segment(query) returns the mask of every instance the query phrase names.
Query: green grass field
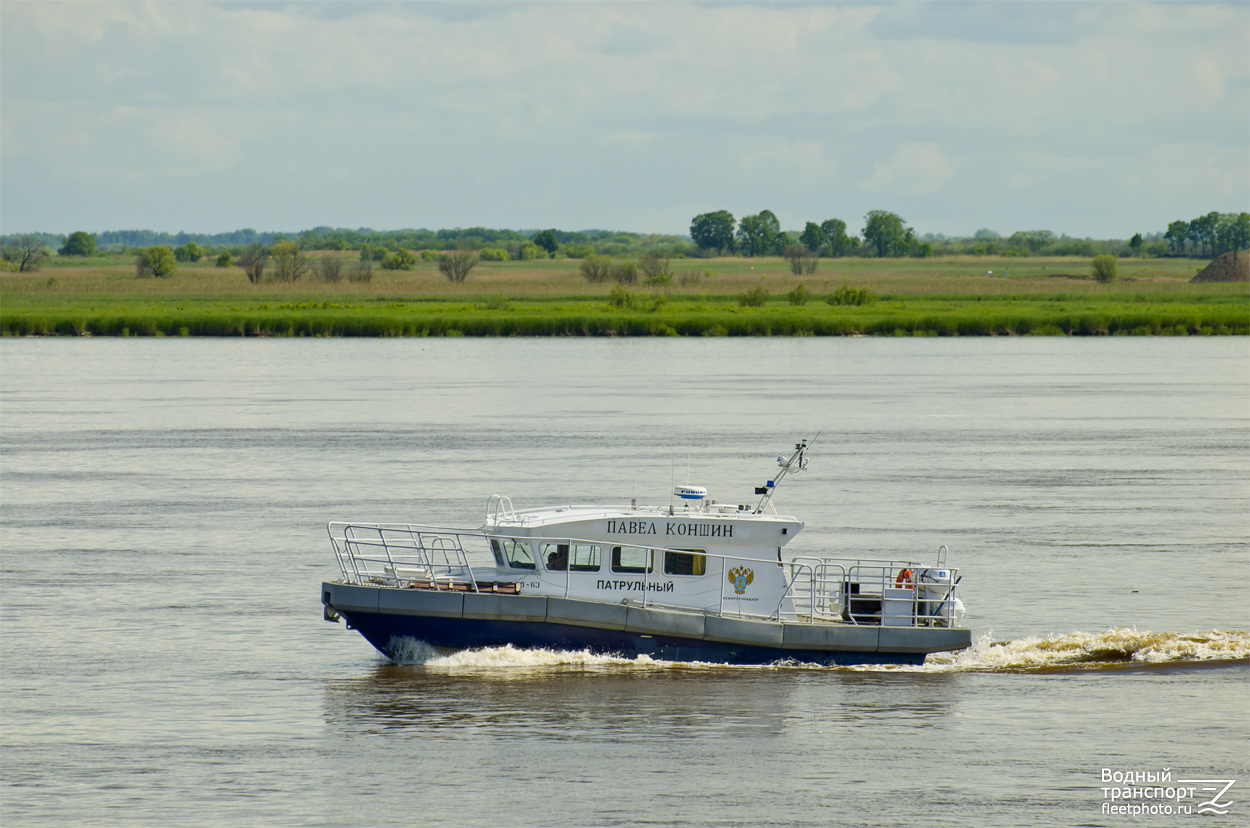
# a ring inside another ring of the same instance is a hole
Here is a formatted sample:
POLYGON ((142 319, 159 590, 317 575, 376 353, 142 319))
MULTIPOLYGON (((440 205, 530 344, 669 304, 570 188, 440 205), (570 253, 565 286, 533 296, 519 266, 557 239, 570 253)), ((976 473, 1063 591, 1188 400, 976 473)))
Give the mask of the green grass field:
MULTIPOLYGON (((304 281, 251 285, 238 267, 216 268, 211 261, 180 265, 177 276, 161 280, 136 278, 131 259, 120 257, 50 262, 38 273, 0 275, 0 331, 3 335, 228 336, 885 335, 1250 334, 1250 284, 1188 284, 1205 261, 1186 259, 1121 259, 1119 282, 1106 286, 1091 279, 1089 259, 960 257, 921 259, 824 259, 815 274, 795 277, 781 258, 674 260, 671 283, 665 286, 631 285, 629 301, 612 303, 613 283, 590 284, 580 276, 576 260, 480 263, 463 284, 452 284, 428 261, 407 272, 376 269, 370 283, 304 281), (844 285, 870 291, 876 299, 867 305, 829 305, 824 299, 844 285), (740 307, 739 295, 761 285, 771 294, 763 307, 740 307), (802 306, 791 305, 785 295, 802 282, 811 298, 802 306)), ((345 262, 355 261, 355 253, 342 253, 345 262)))

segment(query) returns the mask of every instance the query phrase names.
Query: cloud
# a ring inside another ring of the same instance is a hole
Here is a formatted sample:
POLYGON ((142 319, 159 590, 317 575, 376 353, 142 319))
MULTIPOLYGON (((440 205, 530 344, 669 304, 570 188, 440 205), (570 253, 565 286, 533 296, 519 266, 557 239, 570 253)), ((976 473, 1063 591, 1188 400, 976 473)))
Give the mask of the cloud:
POLYGON ((952 165, 936 144, 908 142, 902 144, 887 162, 878 162, 871 178, 859 184, 861 188, 875 192, 912 194, 937 192, 953 175, 952 165))
POLYGON ((838 172, 836 162, 826 157, 822 144, 815 140, 790 141, 779 137, 768 137, 751 141, 740 159, 740 166, 749 169, 766 169, 789 176, 796 174, 814 178, 826 178, 838 172))
POLYGON ((659 133, 633 129, 622 129, 611 132, 600 139, 602 143, 606 144, 638 147, 647 145, 653 142, 659 137, 659 133))
POLYGON ((870 29, 873 34, 888 40, 936 40, 980 44, 990 43, 1007 44, 1074 43, 1086 30, 1081 24, 1082 9, 1088 4, 1070 3, 1004 2, 1000 0, 982 0, 982 2, 907 2, 883 4, 881 14, 873 20, 870 29))
MULTIPOLYGON (((1055 226, 1093 235, 1146 227, 1167 204, 1217 200, 1208 209, 1243 209, 1250 196, 1244 169, 1250 150, 1244 4, 1051 2, 973 3, 589 3, 295 2, 147 3, 101 2, 6 2, 0 36, 0 199, 7 228, 60 228, 70 204, 81 227, 244 224, 289 228, 305 223, 392 226, 611 226, 645 231, 686 232, 686 207, 752 212, 769 205, 787 225, 878 208, 980 227, 996 218, 979 214, 1000 190, 1029 188, 1019 205, 1021 227, 1055 226), (1100 192, 1103 206, 1075 226, 1071 188, 1100 192), (611 197, 587 200, 586 180, 602 181, 611 197), (241 200, 228 196, 242 191, 283 193, 280 198, 241 200), (307 194, 292 187, 292 173, 309 181, 307 194)), ((928 227, 913 219, 918 232, 958 232, 959 226, 928 227)))
POLYGON ((605 55, 628 56, 633 57, 651 55, 661 51, 668 44, 668 39, 653 33, 638 25, 613 22, 609 26, 606 34, 598 41, 598 51, 605 55))

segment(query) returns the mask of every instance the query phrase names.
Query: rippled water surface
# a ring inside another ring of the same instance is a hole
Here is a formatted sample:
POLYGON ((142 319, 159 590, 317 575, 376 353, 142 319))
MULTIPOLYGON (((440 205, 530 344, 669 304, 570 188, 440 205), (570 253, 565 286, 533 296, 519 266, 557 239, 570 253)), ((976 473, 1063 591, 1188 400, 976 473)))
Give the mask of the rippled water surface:
POLYGON ((1109 815, 1101 770, 1170 772, 1173 779, 1235 779, 1225 819, 1250 820, 1250 341, 1221 339, 767 340, 5 340, 0 343, 0 820, 2 825, 1177 825, 1180 814, 1109 815), (320 620, 319 582, 337 575, 324 524, 337 519, 479 524, 489 494, 508 494, 518 507, 567 502, 666 502, 673 482, 703 485, 724 502, 750 496, 796 439, 818 433, 807 472, 786 481, 774 502, 808 524, 787 552, 928 557, 947 544, 978 646, 907 669, 732 668, 505 649, 447 655, 415 649, 408 664, 388 664, 355 633, 320 620))

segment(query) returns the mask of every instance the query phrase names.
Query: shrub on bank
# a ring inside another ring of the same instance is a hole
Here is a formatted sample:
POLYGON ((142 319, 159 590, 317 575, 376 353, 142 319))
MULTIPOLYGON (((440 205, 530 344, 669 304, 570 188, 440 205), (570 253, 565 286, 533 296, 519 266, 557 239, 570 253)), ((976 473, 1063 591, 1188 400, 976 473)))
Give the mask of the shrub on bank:
POLYGON ((1094 257, 1091 263, 1093 274, 1096 279, 1099 283, 1108 284, 1115 282, 1118 277, 1118 266, 1116 257, 1109 254, 1103 254, 1094 257))
POLYGON ((611 268, 611 261, 608 257, 592 254, 583 258, 579 268, 581 274, 589 283, 598 283, 606 281, 610 278, 611 268))
POLYGON ((859 289, 843 285, 825 299, 826 303, 833 306, 845 305, 850 306, 859 306, 871 304, 875 298, 871 291, 864 289, 859 289))
POLYGON ((738 305, 744 307, 761 307, 768 301, 770 294, 768 290, 761 285, 759 285, 743 293, 738 296, 738 305))
POLYGON ((159 245, 141 249, 136 252, 136 275, 141 278, 146 277, 165 278, 173 276, 176 272, 175 255, 171 248, 159 245))

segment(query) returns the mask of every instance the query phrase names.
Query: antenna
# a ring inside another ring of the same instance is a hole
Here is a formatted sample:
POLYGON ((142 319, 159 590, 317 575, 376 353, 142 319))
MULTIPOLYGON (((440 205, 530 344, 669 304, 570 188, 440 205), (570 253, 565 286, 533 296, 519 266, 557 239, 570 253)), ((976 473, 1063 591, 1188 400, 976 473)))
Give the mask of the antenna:
POLYGON ((633 484, 633 488, 631 496, 631 506, 636 509, 637 503, 637 487, 638 465, 639 459, 636 455, 635 460, 635 466, 633 484))
POLYGON ((806 470, 805 452, 816 440, 822 432, 818 432, 816 436, 810 439, 804 439, 795 444, 795 449, 788 460, 784 457, 778 457, 777 461, 781 471, 764 485, 755 489, 755 493, 762 496, 760 501, 753 513, 760 514, 767 508, 771 506, 771 498, 776 487, 788 473, 806 470))
POLYGON ((670 490, 670 506, 669 511, 670 515, 673 514, 674 506, 673 500, 675 487, 675 456, 671 456, 670 490))

